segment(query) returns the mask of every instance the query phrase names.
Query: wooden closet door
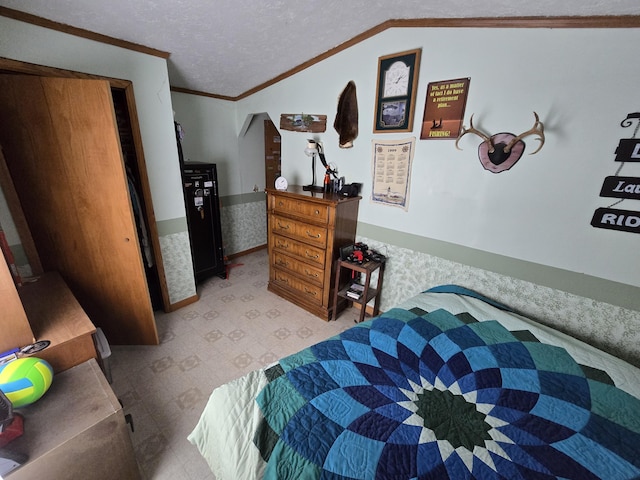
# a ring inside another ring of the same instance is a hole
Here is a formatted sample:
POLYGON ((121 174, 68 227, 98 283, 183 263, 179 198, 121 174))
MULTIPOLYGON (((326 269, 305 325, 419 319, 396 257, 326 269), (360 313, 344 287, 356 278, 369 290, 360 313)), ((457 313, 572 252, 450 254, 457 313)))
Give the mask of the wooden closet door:
POLYGON ((116 125, 109 82, 99 80, 86 80, 0 74, 0 143, 44 270, 58 270, 95 325, 102 328, 111 344, 158 344, 158 337, 144 272, 116 125))

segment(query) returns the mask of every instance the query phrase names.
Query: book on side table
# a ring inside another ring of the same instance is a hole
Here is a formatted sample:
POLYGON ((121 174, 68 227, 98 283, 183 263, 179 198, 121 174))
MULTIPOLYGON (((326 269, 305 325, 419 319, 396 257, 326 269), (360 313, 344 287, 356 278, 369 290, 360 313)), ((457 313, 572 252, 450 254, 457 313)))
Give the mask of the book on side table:
POLYGON ((364 285, 354 283, 347 289, 346 294, 347 297, 352 298, 358 300, 362 297, 364 290, 364 285))

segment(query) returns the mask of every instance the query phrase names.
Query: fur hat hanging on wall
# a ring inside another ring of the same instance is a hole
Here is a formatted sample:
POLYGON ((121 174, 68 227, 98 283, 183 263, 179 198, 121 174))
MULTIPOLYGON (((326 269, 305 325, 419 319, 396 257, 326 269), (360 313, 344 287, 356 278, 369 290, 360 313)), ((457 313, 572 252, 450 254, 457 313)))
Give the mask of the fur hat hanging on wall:
POLYGON ((349 148, 353 147, 353 141, 358 137, 358 109, 355 83, 350 80, 344 89, 339 98, 336 117, 334 123, 334 127, 339 135, 339 148, 349 148))

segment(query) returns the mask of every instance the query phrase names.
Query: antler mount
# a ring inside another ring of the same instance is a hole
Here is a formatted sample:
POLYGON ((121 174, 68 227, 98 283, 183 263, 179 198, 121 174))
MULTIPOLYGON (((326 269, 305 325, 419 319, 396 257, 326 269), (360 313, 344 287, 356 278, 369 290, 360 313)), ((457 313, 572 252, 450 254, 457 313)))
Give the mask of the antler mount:
POLYGON ((485 169, 489 170, 496 173, 509 169, 519 160, 523 153, 525 148, 524 138, 531 135, 537 135, 540 145, 530 154, 535 154, 543 147, 545 139, 543 123, 539 119, 538 114, 534 111, 535 122, 532 128, 518 135, 510 133, 500 133, 493 135, 488 135, 475 128, 473 124, 473 115, 470 117, 470 128, 462 126, 461 133, 457 139, 455 145, 457 149, 461 150, 458 145, 459 140, 465 135, 469 133, 473 133, 483 139, 478 149, 478 156, 485 169))

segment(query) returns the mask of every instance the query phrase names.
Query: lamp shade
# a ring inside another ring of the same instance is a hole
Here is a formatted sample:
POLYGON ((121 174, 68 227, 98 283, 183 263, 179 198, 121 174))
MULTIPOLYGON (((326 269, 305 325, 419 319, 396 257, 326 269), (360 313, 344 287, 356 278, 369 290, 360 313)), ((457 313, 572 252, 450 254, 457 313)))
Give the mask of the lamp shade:
POLYGON ((315 141, 310 139, 308 142, 307 146, 304 151, 306 155, 310 157, 318 153, 317 144, 315 141))

